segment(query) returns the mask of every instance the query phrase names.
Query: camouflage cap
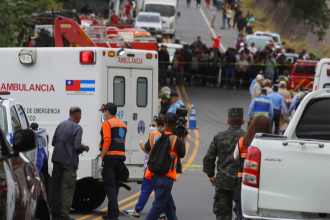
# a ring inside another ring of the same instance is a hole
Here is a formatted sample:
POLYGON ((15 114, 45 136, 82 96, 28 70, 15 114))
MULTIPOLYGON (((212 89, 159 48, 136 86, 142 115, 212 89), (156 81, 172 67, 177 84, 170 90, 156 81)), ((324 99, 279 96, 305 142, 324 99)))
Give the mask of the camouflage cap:
POLYGON ((243 117, 244 113, 244 112, 243 108, 231 108, 229 109, 228 110, 228 117, 231 116, 238 116, 243 117))

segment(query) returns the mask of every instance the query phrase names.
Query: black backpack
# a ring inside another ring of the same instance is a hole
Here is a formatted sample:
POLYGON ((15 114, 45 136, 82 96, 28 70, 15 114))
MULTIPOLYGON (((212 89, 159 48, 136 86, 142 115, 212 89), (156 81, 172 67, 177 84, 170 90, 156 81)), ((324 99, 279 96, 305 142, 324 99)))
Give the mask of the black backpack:
POLYGON ((161 133, 161 137, 157 140, 155 144, 153 142, 154 138, 153 138, 155 133, 151 135, 152 139, 151 143, 155 146, 151 146, 151 151, 148 162, 148 166, 150 171, 155 174, 162 175, 168 173, 170 169, 174 170, 176 156, 170 154, 172 146, 174 141, 175 135, 165 135, 163 131, 161 133), (171 136, 171 138, 168 137, 171 136))

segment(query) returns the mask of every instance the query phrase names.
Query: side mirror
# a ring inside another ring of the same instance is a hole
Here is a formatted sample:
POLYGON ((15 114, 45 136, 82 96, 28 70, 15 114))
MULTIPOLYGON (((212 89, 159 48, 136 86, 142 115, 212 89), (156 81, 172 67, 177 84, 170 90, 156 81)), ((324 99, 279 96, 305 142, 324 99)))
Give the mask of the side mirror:
POLYGON ((13 148, 15 152, 24 152, 32 150, 36 148, 37 146, 37 140, 36 135, 33 130, 27 129, 20 129, 22 130, 17 130, 14 135, 13 144, 13 148))
POLYGON ((181 13, 179 12, 178 11, 177 16, 180 17, 181 13))

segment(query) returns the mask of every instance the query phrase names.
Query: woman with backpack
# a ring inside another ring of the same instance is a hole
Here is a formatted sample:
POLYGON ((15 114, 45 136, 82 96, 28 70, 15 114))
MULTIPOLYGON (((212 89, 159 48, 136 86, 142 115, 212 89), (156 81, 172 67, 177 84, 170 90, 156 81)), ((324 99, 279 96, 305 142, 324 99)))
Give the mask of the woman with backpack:
POLYGON ((234 196, 234 201, 236 205, 237 212, 238 218, 240 220, 242 220, 241 196, 242 178, 244 166, 245 158, 246 157, 248 148, 253 140, 256 133, 264 133, 271 134, 271 123, 268 117, 267 117, 263 115, 259 115, 252 120, 251 125, 250 125, 246 134, 245 137, 241 138, 237 144, 234 153, 234 160, 240 162, 239 172, 238 173, 238 177, 236 181, 236 186, 234 196))
MULTIPOLYGON (((148 180, 144 176, 143 179, 141 187, 141 191, 138 202, 133 210, 124 210, 123 213, 128 216, 136 219, 140 217, 140 213, 144 208, 150 196, 150 195, 154 189, 152 185, 152 180, 148 180)), ((164 124, 162 120, 163 119, 157 118, 153 120, 151 125, 150 126, 150 132, 159 132, 163 129, 164 124)), ((143 132, 139 133, 139 144, 141 148, 145 153, 144 154, 144 169, 146 169, 150 154, 145 151, 145 145, 142 140, 142 138, 143 132)), ((166 219, 166 217, 164 213, 160 215, 159 219, 166 219)))

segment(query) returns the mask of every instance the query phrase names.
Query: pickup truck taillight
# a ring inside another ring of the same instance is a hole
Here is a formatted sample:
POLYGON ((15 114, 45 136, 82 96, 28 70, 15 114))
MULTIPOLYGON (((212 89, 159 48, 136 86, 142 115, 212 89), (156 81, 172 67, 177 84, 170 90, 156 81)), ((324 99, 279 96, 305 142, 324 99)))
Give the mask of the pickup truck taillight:
POLYGON ((261 153, 259 149, 254 147, 251 147, 251 145, 248 149, 247 154, 244 165, 243 182, 243 184, 249 186, 258 188, 259 186, 259 179, 260 163, 261 153))

